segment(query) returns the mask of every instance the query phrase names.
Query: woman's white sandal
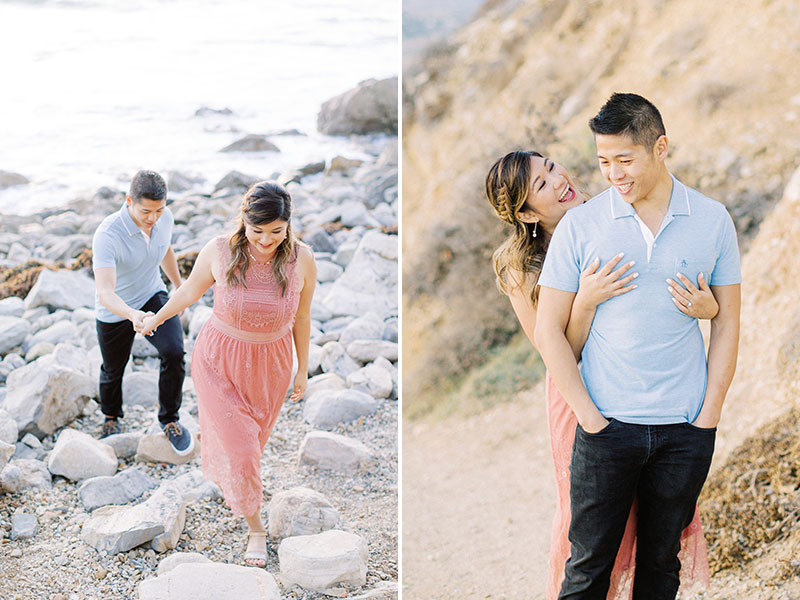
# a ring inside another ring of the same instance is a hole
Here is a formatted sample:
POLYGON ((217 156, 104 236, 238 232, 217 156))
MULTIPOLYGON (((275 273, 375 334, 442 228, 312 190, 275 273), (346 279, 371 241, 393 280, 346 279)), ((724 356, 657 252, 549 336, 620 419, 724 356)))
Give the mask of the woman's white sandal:
POLYGON ((245 552, 244 559, 245 565, 260 568, 265 568, 267 561, 266 543, 267 533, 266 531, 259 532, 248 532, 248 545, 249 547, 251 538, 255 537, 264 539, 264 551, 256 550, 249 550, 245 552), (257 561, 263 564, 253 564, 257 561))

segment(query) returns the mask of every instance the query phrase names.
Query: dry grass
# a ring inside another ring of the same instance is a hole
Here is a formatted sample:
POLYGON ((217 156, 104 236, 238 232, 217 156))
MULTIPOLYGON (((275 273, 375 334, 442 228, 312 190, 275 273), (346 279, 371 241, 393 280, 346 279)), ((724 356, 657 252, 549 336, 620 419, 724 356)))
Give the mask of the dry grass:
MULTIPOLYGON (((700 500, 700 508, 705 526, 705 533, 709 548, 709 562, 712 574, 728 568, 739 566, 761 555, 770 544, 784 540, 800 531, 800 414, 800 409, 794 408, 761 428, 740 446, 721 467, 716 469, 706 485, 700 500)), ((797 576, 798 567, 795 563, 787 563, 785 577, 797 576)))

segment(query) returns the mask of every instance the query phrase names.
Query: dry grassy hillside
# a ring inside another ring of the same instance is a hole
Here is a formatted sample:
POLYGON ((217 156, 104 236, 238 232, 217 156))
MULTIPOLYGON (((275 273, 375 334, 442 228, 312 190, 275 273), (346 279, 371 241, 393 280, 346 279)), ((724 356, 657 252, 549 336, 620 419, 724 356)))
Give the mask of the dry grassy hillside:
MULTIPOLYGON (((604 188, 595 167, 593 143, 586 123, 613 91, 638 92, 660 107, 671 143, 670 169, 683 181, 728 204, 744 242, 754 236, 763 218, 779 199, 800 157, 800 6, 795 0, 735 0, 698 3, 691 0, 652 0, 648 2, 609 0, 490 0, 477 18, 429 56, 422 71, 404 79, 403 192, 404 318, 404 399, 409 405, 433 391, 437 382, 480 363, 487 349, 505 341, 517 328, 506 300, 495 291, 489 260, 493 249, 502 237, 502 227, 492 217, 482 192, 483 176, 493 160, 512 148, 534 148, 545 151, 579 175, 587 191, 596 192, 604 188)), ((749 381, 747 373, 761 373, 764 361, 798 362, 798 343, 788 332, 800 327, 800 314, 784 307, 769 349, 751 355, 754 366, 740 365, 739 381, 749 381)), ((775 298, 785 291, 785 280, 768 278, 766 269, 744 291, 754 299, 742 316, 746 319, 774 319, 775 298)), ((776 246, 762 251, 771 273, 798 268, 800 254, 776 246)), ((737 389, 736 394, 774 393, 756 377, 749 389, 737 389)), ((749 344, 767 344, 753 328, 743 338, 744 355, 749 344)), ((786 381, 793 365, 770 371, 770 381, 786 381)), ((789 225, 781 218, 773 235, 782 240, 789 225)), ((785 384, 774 404, 780 407, 790 390, 785 384)), ((742 419, 766 419, 769 415, 743 415, 742 419)), ((797 220, 796 209, 785 208, 797 220)))

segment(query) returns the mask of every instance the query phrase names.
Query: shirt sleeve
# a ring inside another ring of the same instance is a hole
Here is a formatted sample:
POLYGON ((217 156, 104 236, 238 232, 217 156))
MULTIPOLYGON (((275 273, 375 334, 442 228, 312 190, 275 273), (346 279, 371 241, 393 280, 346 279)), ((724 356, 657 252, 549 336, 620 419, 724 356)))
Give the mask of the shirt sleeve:
POLYGON ((116 248, 112 237, 107 231, 99 230, 94 234, 92 246, 93 256, 92 260, 93 264, 93 269, 104 268, 116 268, 116 248))
POLYGON ((541 274, 538 281, 538 285, 552 288, 568 292, 577 292, 579 286, 580 274, 579 262, 575 248, 577 241, 574 234, 574 219, 570 218, 572 211, 568 211, 558 224, 550 241, 541 274))
POLYGON ((720 252, 714 267, 709 285, 733 285, 741 283, 741 275, 740 258, 735 227, 732 220, 727 210, 724 210, 724 220, 719 238, 720 248, 720 252))

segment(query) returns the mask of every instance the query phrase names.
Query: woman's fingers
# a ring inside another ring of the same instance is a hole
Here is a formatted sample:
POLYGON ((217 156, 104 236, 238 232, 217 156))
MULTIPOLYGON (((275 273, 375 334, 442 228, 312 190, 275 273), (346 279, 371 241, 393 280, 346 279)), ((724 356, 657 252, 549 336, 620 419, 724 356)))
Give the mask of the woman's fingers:
POLYGON ((669 293, 674 297, 672 298, 680 302, 684 305, 688 305, 691 300, 691 296, 689 292, 672 280, 671 279, 667 279, 669 293))
POLYGON ((673 297, 672 301, 679 310, 685 314, 689 316, 693 316, 689 313, 691 313, 691 307, 686 304, 680 302, 673 297))
POLYGON ((622 294, 626 293, 635 289, 639 286, 635 284, 615 290, 612 294, 612 297, 618 296, 622 294))
POLYGON ((684 275, 681 273, 677 273, 677 277, 688 291, 691 293, 694 293, 698 291, 697 287, 684 275))
POLYGON ((710 288, 705 280, 703 273, 701 272, 698 276, 698 284, 701 290, 704 291, 710 292, 710 288))
POLYGON ((587 268, 582 272, 582 276, 594 274, 597 270, 600 264, 600 258, 596 258, 591 261, 587 268))
POLYGON ((612 281, 618 281, 635 263, 634 261, 630 261, 624 265, 616 270, 612 273, 611 273, 610 277, 612 281))
MULTIPOLYGON (((622 259, 624 255, 623 253, 619 253, 605 264, 598 272, 602 275, 608 275, 617 265, 622 259)), ((632 261, 630 264, 633 265, 632 261)))

